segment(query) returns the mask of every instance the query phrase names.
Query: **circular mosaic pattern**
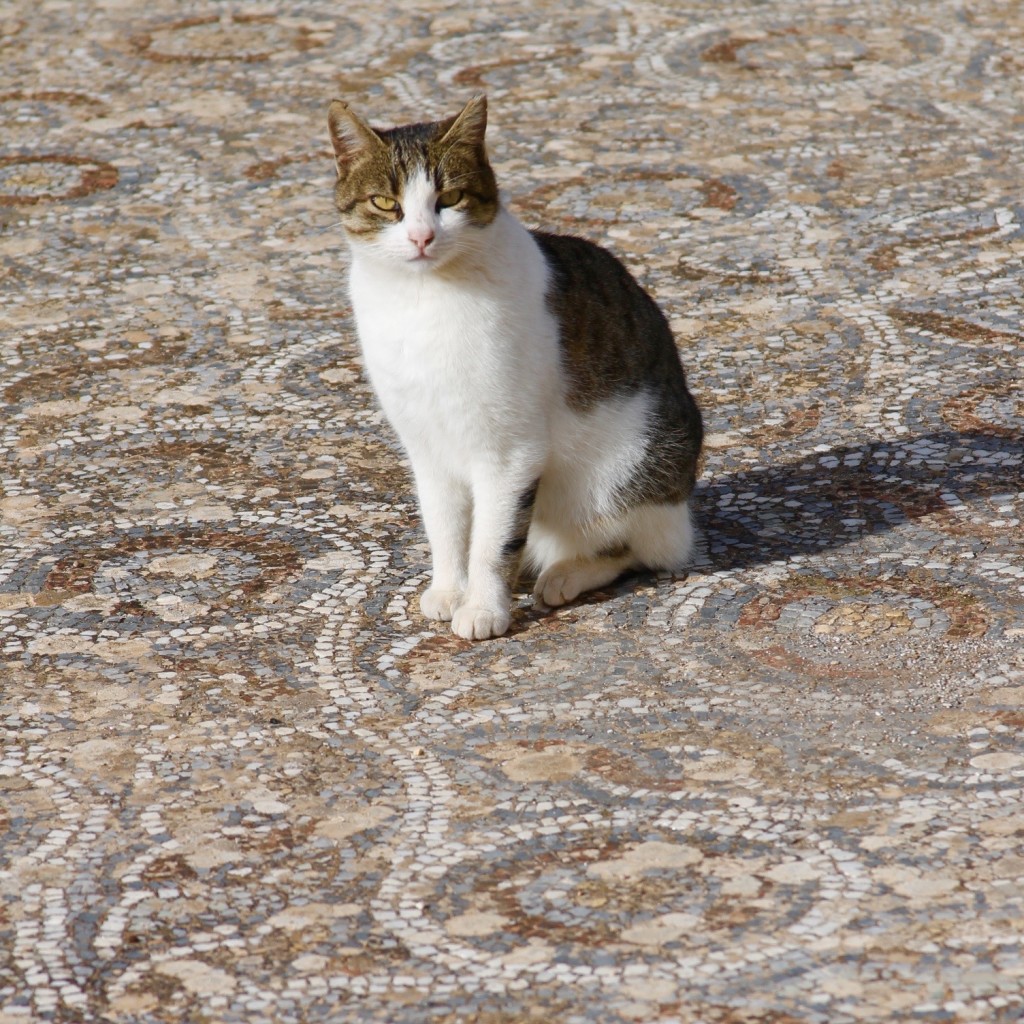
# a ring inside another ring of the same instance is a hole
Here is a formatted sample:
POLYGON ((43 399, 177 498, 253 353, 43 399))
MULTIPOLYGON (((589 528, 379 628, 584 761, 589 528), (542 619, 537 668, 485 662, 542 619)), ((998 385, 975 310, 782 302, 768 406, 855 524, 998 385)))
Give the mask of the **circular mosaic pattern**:
POLYGON ((163 617, 192 617, 235 601, 239 603, 289 577, 299 565, 299 554, 288 544, 271 535, 244 535, 215 530, 191 531, 180 533, 153 533, 125 538, 63 556, 48 574, 43 589, 92 594, 115 601, 112 613, 153 612, 163 617))
POLYGON ((116 186, 119 177, 117 169, 111 164, 78 156, 53 154, 38 156, 0 156, 0 206, 28 205, 47 202, 78 199, 116 186))
POLYGON ((36 145, 43 131, 52 139, 57 130, 75 128, 82 121, 101 116, 107 109, 106 104, 94 97, 79 92, 59 90, 42 90, 38 91, 16 91, 0 93, 0 118, 3 122, 9 145, 15 148, 30 149, 36 145))
POLYGON ((772 71, 789 74, 809 71, 834 70, 851 71, 855 61, 864 60, 868 51, 866 45, 855 37, 826 28, 817 30, 805 28, 790 27, 772 31, 755 38, 730 37, 712 45, 702 52, 702 59, 712 62, 737 64, 741 68, 756 71, 772 71))
POLYGON ((324 46, 333 35, 334 23, 308 24, 296 19, 282 19, 271 13, 234 13, 222 15, 213 14, 187 18, 160 25, 133 37, 134 47, 149 60, 166 63, 221 61, 261 62, 270 59, 275 52, 296 50, 303 52, 324 46))
POLYGON ((1024 396, 1017 382, 994 381, 971 389, 946 402, 942 410, 943 417, 952 427, 967 432, 974 431, 985 434, 1020 440, 1024 435, 1024 396))
POLYGON ((712 209, 741 214, 755 206, 745 195, 758 190, 751 184, 734 178, 732 182, 716 178, 701 179, 686 173, 685 168, 659 172, 628 172, 614 174, 613 188, 602 192, 600 203, 596 208, 588 196, 594 182, 587 178, 555 182, 541 187, 526 195, 516 196, 516 206, 541 223, 571 223, 577 219, 583 206, 587 206, 590 216, 598 218, 607 225, 623 224, 646 219, 653 209, 664 209, 666 222, 671 225, 676 217, 685 217, 691 210, 712 209))
POLYGON ((958 588, 943 585, 922 574, 907 582, 867 577, 826 577, 800 574, 790 578, 781 590, 761 594, 745 607, 738 620, 738 625, 761 628, 776 622, 781 629, 825 635, 856 635, 865 640, 904 635, 914 630, 960 638, 984 635, 988 625, 982 604, 958 588))

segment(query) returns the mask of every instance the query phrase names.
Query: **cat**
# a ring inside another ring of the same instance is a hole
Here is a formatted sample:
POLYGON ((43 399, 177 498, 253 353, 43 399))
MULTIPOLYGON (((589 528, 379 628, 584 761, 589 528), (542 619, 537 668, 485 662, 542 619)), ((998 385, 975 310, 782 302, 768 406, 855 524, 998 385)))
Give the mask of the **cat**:
POLYGON ((577 237, 528 230, 503 206, 485 147, 487 97, 477 96, 453 118, 386 129, 372 128, 339 99, 330 104, 328 119, 337 172, 335 201, 351 252, 350 292, 365 370, 410 460, 432 560, 432 579, 419 604, 427 619, 450 621, 454 634, 471 640, 501 636, 510 627, 512 590, 522 560, 536 575, 535 600, 549 607, 561 606, 635 568, 679 570, 691 563, 698 543, 690 507, 704 431, 665 316, 618 259, 602 247, 577 237))

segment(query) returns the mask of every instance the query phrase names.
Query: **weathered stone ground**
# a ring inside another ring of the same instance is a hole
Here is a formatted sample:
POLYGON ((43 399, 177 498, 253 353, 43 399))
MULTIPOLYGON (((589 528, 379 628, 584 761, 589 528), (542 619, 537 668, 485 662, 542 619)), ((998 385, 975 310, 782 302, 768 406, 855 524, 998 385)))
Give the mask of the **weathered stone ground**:
POLYGON ((0 257, 3 323, 0 432, 0 792, 0 1021, 85 1022, 690 1022, 1018 1021, 1024 1013, 1024 529, 1022 359, 1024 12, 1017 2, 548 2, 258 3, 16 0, 0 10, 0 257), (700 500, 709 558, 686 578, 634 577, 559 613, 523 609, 512 636, 473 646, 432 628, 415 611, 427 557, 405 466, 360 373, 343 286, 346 256, 332 210, 326 104, 339 95, 380 123, 449 114, 482 89, 492 100, 492 155, 509 204, 528 224, 574 230, 614 247, 642 278, 670 315, 711 433, 700 500))

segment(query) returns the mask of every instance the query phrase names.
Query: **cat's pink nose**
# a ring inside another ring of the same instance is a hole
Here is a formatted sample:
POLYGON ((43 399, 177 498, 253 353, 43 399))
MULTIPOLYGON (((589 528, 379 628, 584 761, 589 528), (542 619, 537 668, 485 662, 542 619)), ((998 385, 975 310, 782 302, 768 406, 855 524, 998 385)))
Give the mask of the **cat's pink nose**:
POLYGON ((435 240, 435 234, 428 226, 421 228, 410 228, 408 232, 408 237, 419 249, 421 254, 425 253, 427 248, 435 240))

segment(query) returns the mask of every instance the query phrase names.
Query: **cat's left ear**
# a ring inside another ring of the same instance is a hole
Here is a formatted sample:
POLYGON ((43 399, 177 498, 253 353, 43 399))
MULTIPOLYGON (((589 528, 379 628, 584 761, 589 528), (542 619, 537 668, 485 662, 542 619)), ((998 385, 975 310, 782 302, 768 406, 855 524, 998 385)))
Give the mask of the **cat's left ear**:
POLYGON ((334 100, 330 105, 328 113, 328 122, 331 139, 334 150, 337 170, 339 177, 347 171, 348 166, 357 154, 368 147, 382 145, 382 141, 379 135, 350 109, 347 103, 341 100, 334 100))
POLYGON ((442 145, 457 141, 475 147, 483 147, 487 123, 487 100, 485 95, 479 95, 469 101, 445 133, 441 140, 442 145))

